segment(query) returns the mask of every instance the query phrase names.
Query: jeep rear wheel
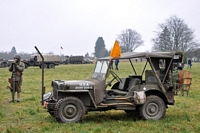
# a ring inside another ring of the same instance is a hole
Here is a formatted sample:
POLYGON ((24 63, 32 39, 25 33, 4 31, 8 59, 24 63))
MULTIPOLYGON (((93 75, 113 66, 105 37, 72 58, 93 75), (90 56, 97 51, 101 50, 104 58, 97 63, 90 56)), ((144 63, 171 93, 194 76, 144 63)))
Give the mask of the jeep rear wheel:
POLYGON ((59 121, 65 123, 74 122, 78 122, 82 120, 85 114, 85 108, 83 104, 78 98, 74 97, 67 97, 69 98, 64 98, 59 100, 55 107, 55 116, 58 122, 59 121))
POLYGON ((166 108, 164 101, 159 97, 154 95, 150 95, 152 96, 148 96, 146 102, 142 105, 139 107, 139 113, 142 119, 147 120, 149 119, 158 120, 164 117, 165 116, 166 108))

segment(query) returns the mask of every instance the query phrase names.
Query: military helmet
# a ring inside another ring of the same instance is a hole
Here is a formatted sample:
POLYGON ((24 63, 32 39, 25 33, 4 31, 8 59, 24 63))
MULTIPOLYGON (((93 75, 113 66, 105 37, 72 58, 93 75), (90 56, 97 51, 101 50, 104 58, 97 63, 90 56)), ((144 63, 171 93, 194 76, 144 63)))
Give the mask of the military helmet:
POLYGON ((15 58, 20 60, 21 58, 22 57, 18 54, 15 54, 13 58, 15 59, 15 58))

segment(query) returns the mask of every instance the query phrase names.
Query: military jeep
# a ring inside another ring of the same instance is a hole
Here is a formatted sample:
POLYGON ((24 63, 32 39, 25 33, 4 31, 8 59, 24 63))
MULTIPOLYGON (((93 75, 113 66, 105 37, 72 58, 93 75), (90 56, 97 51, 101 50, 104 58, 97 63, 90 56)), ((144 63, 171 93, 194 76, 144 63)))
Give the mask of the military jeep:
MULTIPOLYGON (((106 111, 114 109, 115 110, 123 110, 128 113, 137 112, 138 116, 145 120, 153 119, 154 120, 158 120, 164 117, 166 112, 166 108, 170 105, 174 105, 175 101, 174 99, 175 85, 174 87, 173 73, 174 69, 173 64, 178 64, 176 63, 182 64, 182 62, 174 62, 174 56, 179 54, 172 52, 150 52, 138 53, 131 52, 127 53, 122 53, 118 59, 121 61, 129 62, 133 72, 125 77, 119 77, 116 73, 124 69, 121 69, 117 71, 110 69, 110 64, 111 60, 117 59, 108 57, 97 59, 92 77, 86 80, 56 80, 52 81, 51 85, 53 90, 43 95, 42 99, 42 103, 47 110, 57 121, 65 123, 73 122, 77 122, 81 121, 84 117, 84 115, 91 111, 106 111), (141 58, 145 61, 143 69, 141 73, 137 73, 136 69, 134 67, 134 61, 137 57, 137 59, 141 58)), ((179 68, 182 66, 179 64, 179 68)))

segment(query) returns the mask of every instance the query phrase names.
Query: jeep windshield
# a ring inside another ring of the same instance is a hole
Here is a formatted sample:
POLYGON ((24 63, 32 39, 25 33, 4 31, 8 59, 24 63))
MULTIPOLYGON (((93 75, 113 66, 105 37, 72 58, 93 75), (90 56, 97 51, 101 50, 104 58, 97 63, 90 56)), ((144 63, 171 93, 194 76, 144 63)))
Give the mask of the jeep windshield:
POLYGON ((96 63, 96 68, 95 66, 94 72, 92 78, 93 79, 104 80, 106 76, 105 76, 107 72, 108 68, 109 61, 107 60, 98 60, 96 63))

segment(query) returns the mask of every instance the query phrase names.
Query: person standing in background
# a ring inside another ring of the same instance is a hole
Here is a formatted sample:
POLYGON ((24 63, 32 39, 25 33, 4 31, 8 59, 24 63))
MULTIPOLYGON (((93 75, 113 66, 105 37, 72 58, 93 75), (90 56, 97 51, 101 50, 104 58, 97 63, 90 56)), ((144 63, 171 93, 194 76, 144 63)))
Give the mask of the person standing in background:
POLYGON ((115 62, 115 66, 116 66, 115 70, 120 70, 118 69, 119 59, 116 59, 115 62))
POLYGON ((191 59, 189 57, 188 62, 188 66, 191 70, 192 62, 191 64, 191 59))

